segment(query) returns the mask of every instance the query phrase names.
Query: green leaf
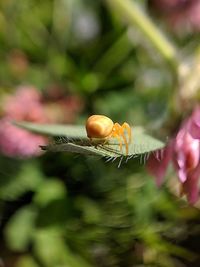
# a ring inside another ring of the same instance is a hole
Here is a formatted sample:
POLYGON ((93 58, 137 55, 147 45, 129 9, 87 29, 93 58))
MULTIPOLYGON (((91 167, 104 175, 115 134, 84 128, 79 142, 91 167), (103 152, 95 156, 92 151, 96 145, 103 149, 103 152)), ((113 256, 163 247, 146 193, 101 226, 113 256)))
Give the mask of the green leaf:
POLYGON ((39 124, 27 122, 14 122, 15 125, 33 132, 49 136, 65 136, 69 138, 77 139, 82 138, 86 138, 86 132, 84 127, 79 125, 69 125, 49 124, 39 124))
POLYGON ((61 266, 66 267, 90 267, 92 266, 83 259, 83 258, 76 254, 73 254, 69 249, 63 237, 63 234, 58 229, 54 228, 49 228, 46 230, 41 230, 37 231, 36 235, 35 235, 34 250, 35 253, 41 262, 47 267, 57 267, 61 266))
POLYGON ((38 204, 40 206, 44 206, 48 204, 52 201, 62 198, 66 196, 66 190, 62 181, 54 179, 50 180, 47 180, 42 183, 41 184, 36 193, 34 197, 34 203, 38 204))
POLYGON ((31 256, 26 255, 21 257, 17 260, 17 262, 15 266, 18 267, 39 267, 39 266, 31 256))
POLYGON ((14 200, 21 196, 28 191, 35 191, 36 189, 40 184, 43 179, 43 174, 39 171, 38 166, 31 161, 23 164, 20 169, 18 173, 13 176, 13 173, 12 175, 2 179, 0 179, 0 183, 1 187, 0 188, 0 198, 6 200, 14 200))
POLYGON ((26 206, 21 209, 14 214, 11 218, 6 227, 5 232, 5 238, 10 249, 17 251, 25 251, 32 237, 34 230, 34 222, 36 217, 36 213, 35 209, 31 206, 26 206))
POLYGON ((132 139, 129 145, 129 150, 127 155, 125 150, 125 146, 123 144, 123 151, 120 151, 119 144, 117 140, 113 138, 106 141, 101 139, 96 139, 92 141, 87 137, 86 132, 84 126, 66 125, 51 125, 37 124, 25 122, 19 122, 14 124, 30 131, 37 133, 58 137, 60 136, 60 139, 58 143, 47 146, 42 146, 42 149, 45 150, 55 152, 70 152, 83 154, 90 155, 95 155, 107 157, 118 157, 125 156, 131 157, 131 156, 143 154, 163 148, 165 144, 162 142, 146 134, 141 127, 132 127, 132 139))
POLYGON ((81 211, 83 214, 83 218, 86 223, 91 224, 99 223, 102 219, 102 213, 100 208, 97 204, 97 203, 90 199, 85 197, 80 197, 76 199, 76 207, 78 207, 81 211))

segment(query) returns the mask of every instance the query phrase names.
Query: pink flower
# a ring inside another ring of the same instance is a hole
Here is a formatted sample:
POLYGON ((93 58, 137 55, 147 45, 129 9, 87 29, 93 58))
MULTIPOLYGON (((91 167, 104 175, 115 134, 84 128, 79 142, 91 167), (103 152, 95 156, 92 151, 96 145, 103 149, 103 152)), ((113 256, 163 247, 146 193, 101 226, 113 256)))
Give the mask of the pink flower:
POLYGON ((12 96, 8 96, 5 100, 3 107, 3 112, 6 117, 10 117, 13 120, 21 120, 34 122, 40 122, 42 123, 48 121, 47 116, 45 113, 44 108, 41 101, 41 96, 39 92, 35 87, 29 86, 24 86, 17 88, 16 93, 12 96))
POLYGON ((189 122, 190 123, 189 127, 189 131, 191 135, 194 139, 200 139, 200 107, 196 107, 196 108, 192 114, 191 118, 189 122))
POLYGON ((156 151, 159 153, 152 153, 149 158, 147 164, 147 168, 150 174, 151 174, 156 177, 156 182, 157 186, 161 186, 161 185, 163 182, 166 171, 170 160, 171 160, 171 155, 172 151, 171 147, 173 147, 169 144, 166 148, 160 151, 156 151))
POLYGON ((38 147, 41 145, 45 145, 47 142, 46 138, 42 136, 34 134, 22 129, 15 127, 7 117, 6 117, 0 120, 0 148, 1 152, 8 156, 13 157, 27 157, 36 156, 41 154, 41 149, 38 147))
POLYGON ((12 121, 28 121, 32 122, 43 123, 48 122, 48 118, 41 102, 41 97, 38 91, 34 87, 30 87, 19 87, 14 95, 8 96, 5 100, 3 107, 3 117, 0 121, 0 149, 4 154, 8 156, 19 157, 27 157, 39 155, 41 152, 38 145, 44 145, 47 141, 45 137, 34 134, 22 129, 15 127, 12 123, 12 121))
POLYGON ((200 108, 196 108, 190 118, 186 121, 183 124, 176 136, 164 150, 163 157, 159 160, 155 157, 151 156, 149 160, 147 165, 149 172, 155 176, 157 184, 160 185, 162 182, 165 175, 166 170, 170 161, 172 161, 182 187, 182 194, 186 194, 189 202, 193 204, 197 201, 199 194, 199 190, 198 183, 200 175, 200 138, 194 138, 192 134, 195 125, 195 137, 199 137, 200 133, 196 130, 198 129, 200 132, 200 127, 198 128, 198 121, 200 112, 200 108))
POLYGON ((185 182, 182 185, 182 194, 186 194, 188 200, 190 204, 193 204, 198 200, 199 196, 199 187, 198 185, 200 173, 200 164, 198 164, 197 168, 196 168, 189 173, 187 178, 185 182))
POLYGON ((179 131, 175 139, 174 146, 174 151, 173 156, 174 164, 178 174, 178 176, 181 182, 185 182, 188 178, 188 174, 196 168, 199 163, 200 155, 200 144, 199 140, 193 138, 190 134, 188 130, 188 127, 190 123, 190 121, 188 121, 179 131))

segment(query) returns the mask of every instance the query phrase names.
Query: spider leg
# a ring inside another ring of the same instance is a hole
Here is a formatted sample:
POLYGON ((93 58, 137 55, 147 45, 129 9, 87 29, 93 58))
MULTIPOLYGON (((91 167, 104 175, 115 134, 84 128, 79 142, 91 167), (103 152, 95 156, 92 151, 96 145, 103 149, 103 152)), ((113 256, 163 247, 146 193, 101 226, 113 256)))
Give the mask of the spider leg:
POLYGON ((124 130, 120 124, 116 123, 115 123, 113 127, 113 131, 115 134, 116 132, 118 136, 121 136, 124 142, 126 149, 126 155, 128 155, 128 143, 126 137, 124 133, 124 130))
POLYGON ((114 137, 115 138, 119 141, 120 151, 122 151, 122 141, 119 134, 114 131, 111 135, 110 137, 114 137))
POLYGON ((131 143, 132 137, 132 131, 130 125, 128 123, 124 122, 121 127, 125 130, 127 131, 128 135, 128 141, 129 139, 128 143, 131 143))

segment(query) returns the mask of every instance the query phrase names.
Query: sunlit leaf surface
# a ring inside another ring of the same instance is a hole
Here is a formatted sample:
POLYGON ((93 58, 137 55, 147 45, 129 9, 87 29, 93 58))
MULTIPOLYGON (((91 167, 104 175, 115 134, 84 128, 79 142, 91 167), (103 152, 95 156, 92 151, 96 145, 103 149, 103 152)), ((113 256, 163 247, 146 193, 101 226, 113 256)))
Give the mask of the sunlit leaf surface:
POLYGON ((68 125, 51 125, 37 124, 26 122, 19 122, 14 124, 18 126, 33 132, 40 134, 57 137, 57 141, 53 144, 46 146, 40 147, 44 150, 55 152, 61 152, 61 151, 77 153, 89 155, 93 155, 109 157, 115 157, 126 156, 130 157, 136 155, 144 154, 160 149, 164 147, 164 143, 152 137, 145 133, 141 127, 132 127, 132 139, 129 145, 128 156, 126 153, 124 144, 121 152, 117 140, 113 138, 107 141, 103 141, 98 139, 92 140, 88 139, 86 133, 84 126, 68 125))

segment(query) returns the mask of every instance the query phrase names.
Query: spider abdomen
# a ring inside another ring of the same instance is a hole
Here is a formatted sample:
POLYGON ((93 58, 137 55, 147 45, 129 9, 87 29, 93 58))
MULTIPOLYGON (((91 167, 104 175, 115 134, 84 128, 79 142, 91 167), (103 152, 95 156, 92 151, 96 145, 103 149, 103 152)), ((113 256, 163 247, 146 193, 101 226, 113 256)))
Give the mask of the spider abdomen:
POLYGON ((93 115, 89 117, 86 123, 86 128, 87 136, 90 138, 105 138, 109 136, 112 132, 114 123, 113 122, 111 119, 105 116, 101 115, 93 115))

